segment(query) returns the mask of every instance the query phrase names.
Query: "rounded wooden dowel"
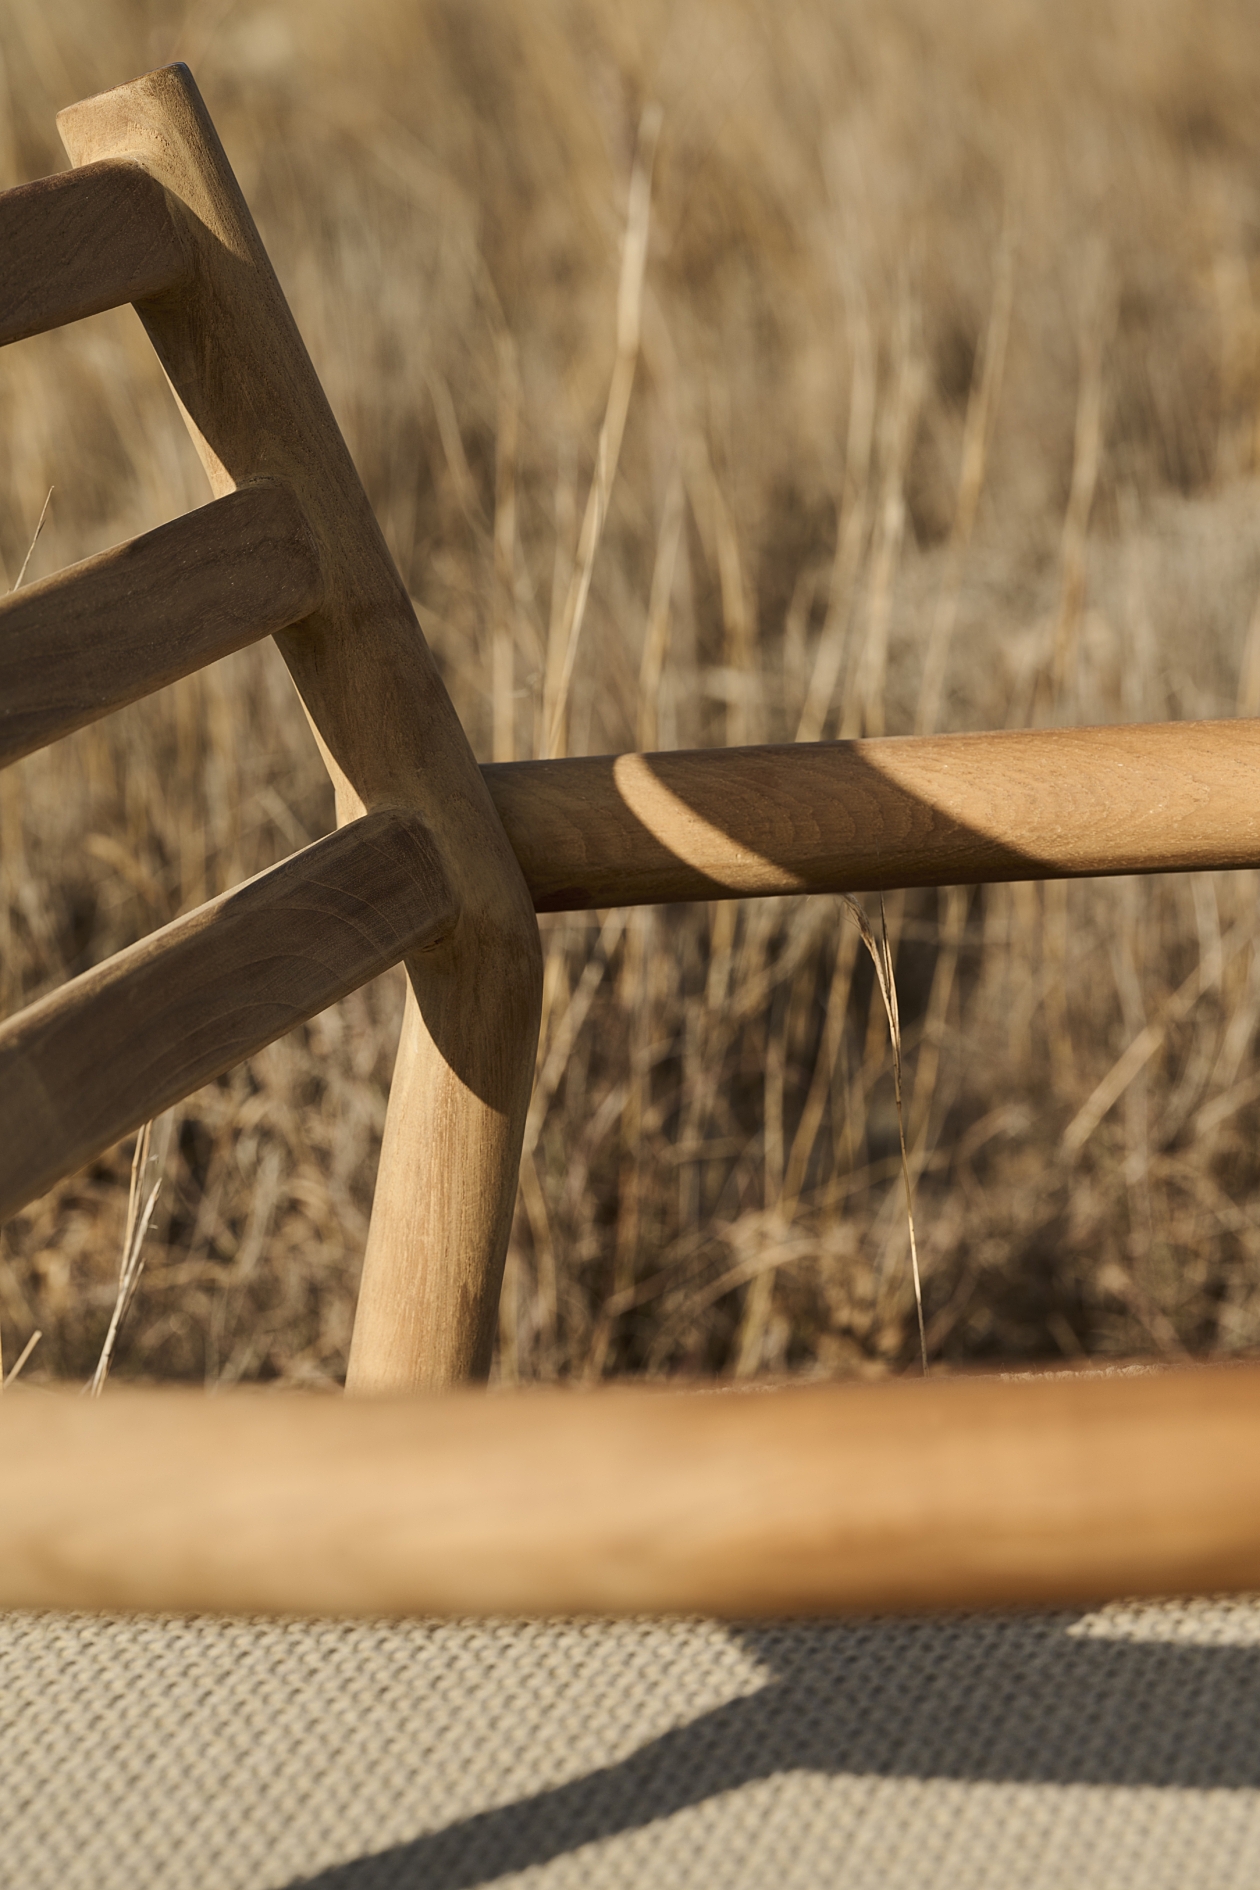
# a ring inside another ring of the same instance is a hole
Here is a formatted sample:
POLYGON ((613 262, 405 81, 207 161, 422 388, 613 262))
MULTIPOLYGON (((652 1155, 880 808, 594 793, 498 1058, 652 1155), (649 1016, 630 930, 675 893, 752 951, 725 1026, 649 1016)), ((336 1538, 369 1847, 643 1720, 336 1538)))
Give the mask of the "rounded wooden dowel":
POLYGON ((143 1122, 410 954, 440 941, 454 926, 458 913, 423 821, 413 813, 383 812, 362 818, 117 954, 0 1025, 0 1221, 143 1122))
POLYGON ((112 308, 165 293, 186 283, 192 275, 192 251, 185 243, 162 188, 138 163, 107 161, 43 178, 0 194, 0 345, 112 308))
POLYGON ((385 1615, 697 1613, 733 1617, 1057 1603, 1260 1588, 1260 1372, 1202 1369, 1161 1374, 793 1389, 754 1396, 638 1389, 358 1400, 254 1393, 110 1392, 100 1402, 21 1389, 0 1399, 0 1607, 385 1615))
POLYGON ((539 912, 793 892, 830 892, 1260 865, 1260 720, 1235 720, 880 739, 486 765, 482 770, 539 912))
POLYGON ((293 493, 280 482, 262 480, 0 599, 0 767, 310 613, 320 602, 323 590, 318 552, 293 493))

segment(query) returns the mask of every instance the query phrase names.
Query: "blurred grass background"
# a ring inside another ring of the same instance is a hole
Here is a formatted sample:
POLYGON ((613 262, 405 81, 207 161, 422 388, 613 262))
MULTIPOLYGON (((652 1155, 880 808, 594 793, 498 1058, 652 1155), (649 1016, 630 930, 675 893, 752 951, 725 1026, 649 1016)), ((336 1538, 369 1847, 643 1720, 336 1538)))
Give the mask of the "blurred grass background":
MULTIPOLYGON (((471 738, 483 760, 541 753, 577 545, 618 350, 618 286, 633 171, 644 187, 658 107, 645 272, 620 359, 635 377, 561 735, 568 751, 1260 712, 1260 21, 1246 0, 972 0, 779 0, 301 0, 10 0, 0 15, 0 184, 62 168, 54 111, 176 56, 196 72, 471 738)), ((869 966, 838 900, 785 900, 545 919, 544 1034, 500 1319, 502 1380, 624 1372, 838 1373, 901 1369, 917 1352, 886 1025, 869 966)), ((1254 873, 914 894, 891 899, 930 1355, 938 1362, 1251 1351, 1260 1339, 1260 974, 1254 873), (1065 1134, 1118 1057, 1150 1025, 1154 1052, 1089 1135, 1065 1134), (1169 1016, 1167 997, 1197 970, 1201 996, 1169 1016)), ((117 1375, 330 1383, 343 1373, 401 998, 396 977, 357 995, 182 1106, 117 1375)), ((332 798, 284 669, 270 646, 247 652, 0 775, 0 1011, 6 1012, 328 828, 332 798)), ((203 480, 139 323, 123 309, 0 355, 0 586, 15 582, 48 490, 54 492, 31 578, 204 502, 203 480)), ((18 1216, 0 1235, 0 1329, 7 1361, 39 1327, 30 1376, 88 1376, 112 1308, 131 1152, 126 1145, 18 1216)))

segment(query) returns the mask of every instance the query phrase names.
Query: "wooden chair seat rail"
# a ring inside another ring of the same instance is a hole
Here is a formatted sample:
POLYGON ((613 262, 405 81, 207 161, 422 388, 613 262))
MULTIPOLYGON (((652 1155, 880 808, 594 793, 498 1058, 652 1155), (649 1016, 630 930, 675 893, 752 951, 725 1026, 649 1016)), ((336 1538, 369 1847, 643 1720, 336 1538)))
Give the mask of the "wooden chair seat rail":
POLYGON ((1103 1600, 1117 1596, 1260 1589, 1260 1371, 1216 1368, 1132 1376, 917 1382, 783 1389, 772 1396, 640 1388, 363 1400, 221 1392, 117 1390, 99 1401, 33 1392, 0 1400, 0 1607, 387 1615, 698 1613, 735 1617, 1103 1600))
POLYGON ((78 1168, 138 1125, 408 955, 433 948, 454 928, 458 915, 425 823, 413 813, 393 811, 366 816, 160 930, 20 1012, 0 1027, 0 1220, 68 1173, 78 1168))
POLYGON ((322 601, 323 588, 318 552, 293 492, 280 482, 263 480, 239 489, 183 517, 0 599, 0 767, 308 614, 322 601))
POLYGON ((136 162, 110 160, 52 176, 0 194, 0 344, 8 343, 126 303, 140 301, 185 287, 192 274, 192 255, 161 186, 136 162))

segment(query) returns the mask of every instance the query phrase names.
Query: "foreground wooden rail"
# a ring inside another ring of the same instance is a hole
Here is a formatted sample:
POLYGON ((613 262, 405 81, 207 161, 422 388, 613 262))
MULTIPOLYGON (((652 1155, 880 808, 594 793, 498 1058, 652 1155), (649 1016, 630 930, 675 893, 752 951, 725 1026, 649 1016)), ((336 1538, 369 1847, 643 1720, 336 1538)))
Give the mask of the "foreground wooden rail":
POLYGON ((1260 1372, 1244 1369, 1012 1382, 966 1381, 791 1390, 765 1395, 622 1390, 350 1400, 253 1393, 112 1392, 96 1404, 69 1394, 14 1393, 0 1400, 0 1607, 390 1614, 706 1613, 733 1617, 1057 1602, 1260 1587, 1260 1372))
POLYGON ((1260 721, 1234 721, 1006 732, 597 757, 488 766, 482 770, 539 912, 787 892, 811 893, 1260 865, 1260 721))

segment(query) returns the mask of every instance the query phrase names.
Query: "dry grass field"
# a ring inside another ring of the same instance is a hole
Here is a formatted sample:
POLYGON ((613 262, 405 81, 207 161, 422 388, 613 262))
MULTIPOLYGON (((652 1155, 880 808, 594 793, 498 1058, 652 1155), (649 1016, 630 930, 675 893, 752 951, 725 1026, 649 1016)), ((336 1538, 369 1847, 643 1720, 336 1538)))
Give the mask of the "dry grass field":
MULTIPOLYGON (((54 110, 176 55, 196 72, 479 756, 543 753, 554 722, 569 753, 948 728, 1256 714, 1260 702, 1260 21, 1246 0, 893 0, 409 0, 8 0, 0 15, 0 184, 60 168, 54 110), (568 597, 602 424, 621 449, 564 713, 554 716, 568 597)), ((840 901, 785 900, 546 919, 544 1035, 500 1320, 502 1380, 627 1373, 836 1374, 905 1369, 917 1354, 887 1028, 869 964, 840 901)), ((890 899, 929 1350, 934 1362, 1251 1351, 1260 1345, 1260 877, 1251 873, 917 894, 890 899), (1099 1121, 1087 1101, 1143 1030, 1151 1053, 1099 1121)), ((332 1384, 342 1375, 401 998, 395 978, 350 999, 177 1111, 142 1284, 117 1350, 117 1375, 332 1384)), ((0 1013, 326 830, 332 797, 282 664, 269 645, 237 657, 0 775, 0 1013)), ((29 579, 205 501, 201 476, 140 326, 126 309, 7 350, 0 359, 0 586, 15 582, 51 487, 29 579)), ((6 1362, 41 1328, 30 1376, 87 1377, 112 1310, 131 1151, 125 1145, 30 1208, 0 1235, 0 1329, 6 1362)))

